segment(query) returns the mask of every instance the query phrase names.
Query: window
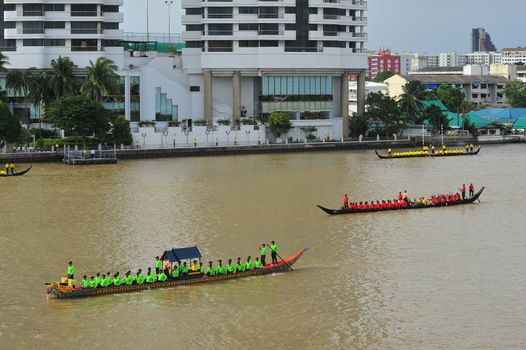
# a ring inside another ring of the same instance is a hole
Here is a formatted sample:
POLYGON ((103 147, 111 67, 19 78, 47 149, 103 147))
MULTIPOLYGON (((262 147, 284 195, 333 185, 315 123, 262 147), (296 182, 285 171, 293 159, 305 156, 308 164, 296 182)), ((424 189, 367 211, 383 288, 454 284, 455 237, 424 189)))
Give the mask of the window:
POLYGON ((43 5, 41 4, 24 4, 23 7, 23 16, 43 16, 44 14, 43 5))
POLYGON ((65 39, 44 39, 44 46, 59 47, 64 47, 65 45, 65 39))
POLYGON ((258 24, 254 23, 247 23, 243 24, 239 24, 239 30, 242 31, 257 31, 258 29, 258 24))
POLYGON ((97 5, 91 5, 72 4, 71 7, 71 16, 82 16, 87 17, 94 16, 98 16, 97 5))
POLYGON ((239 7, 239 14, 257 14, 258 12, 258 8, 256 7, 239 7))
POLYGON ((98 51, 98 46, 97 39, 72 39, 71 42, 71 51, 98 51))
POLYGON ((296 8, 294 7, 285 7, 285 13, 288 14, 295 14, 296 12, 296 8))
POLYGON ((487 89, 488 85, 487 87, 487 84, 481 84, 480 87, 482 89, 487 89))
POLYGON ((10 22, 4 22, 4 29, 15 29, 16 27, 16 22, 12 21, 8 21, 10 22))
POLYGON ((44 11, 49 12, 61 12, 65 11, 65 5, 63 4, 44 4, 44 11))
POLYGON ((257 47, 259 46, 259 42, 256 40, 240 40, 239 43, 239 47, 257 47))
POLYGON ((107 13, 118 13, 119 11, 119 6, 117 5, 103 5, 102 8, 102 12, 107 13))
POLYGON ((275 40, 263 40, 259 42, 259 46, 262 47, 277 47, 279 46, 279 42, 275 40))
POLYGON ((202 15, 203 13, 203 9, 201 8, 187 8, 186 11, 186 15, 202 15))
POLYGON ((211 7, 209 8, 208 9, 208 18, 232 18, 232 7, 211 7))
POLYGON ((5 4, 4 7, 4 12, 12 11, 16 11, 16 4, 5 4))
POLYGON ((346 44, 345 42, 335 41, 323 41, 323 46, 326 47, 343 48, 345 48, 346 44))
POLYGON ((309 14, 318 14, 318 8, 309 8, 309 14))
POLYGON ((217 40, 219 41, 210 40, 212 41, 208 41, 208 52, 232 52, 232 41, 223 41, 217 40))
POLYGON ((0 40, 0 50, 3 51, 16 51, 16 39, 2 39, 4 40, 0 40))
POLYGON ((71 22, 71 34, 97 34, 98 32, 97 22, 71 22))
POLYGON ((279 24, 267 23, 261 23, 263 24, 259 24, 259 30, 258 34, 261 35, 279 35, 279 24))
POLYGON ((296 24, 285 24, 285 30, 296 30, 296 24))
POLYGON ((43 46, 43 39, 24 39, 23 42, 23 46, 43 46))
POLYGON ((203 30, 203 25, 199 24, 194 24, 190 25, 186 25, 186 31, 199 31, 199 32, 203 30))
POLYGON ((44 32, 44 22, 37 21, 33 21, 31 22, 23 22, 23 34, 43 34, 44 32))
POLYGON ((478 99, 479 95, 477 94, 472 94, 472 98, 474 99, 478 99))
POLYGON ((279 16, 278 11, 278 7, 260 7, 259 10, 259 18, 278 18, 279 16))
POLYGON ((233 29, 232 31, 233 25, 231 24, 208 24, 208 35, 232 35, 233 33, 233 29))
POLYGON ((65 27, 65 22, 52 21, 50 22, 45 22, 44 24, 44 28, 47 29, 64 29, 65 27))
POLYGON ((318 29, 318 25, 316 24, 309 24, 308 26, 308 30, 311 31, 317 31, 318 29))
POLYGON ((103 25, 103 29, 106 30, 119 30, 119 23, 115 22, 104 22, 103 25))
POLYGON ((187 41, 186 44, 186 48, 203 48, 203 42, 201 41, 187 41))

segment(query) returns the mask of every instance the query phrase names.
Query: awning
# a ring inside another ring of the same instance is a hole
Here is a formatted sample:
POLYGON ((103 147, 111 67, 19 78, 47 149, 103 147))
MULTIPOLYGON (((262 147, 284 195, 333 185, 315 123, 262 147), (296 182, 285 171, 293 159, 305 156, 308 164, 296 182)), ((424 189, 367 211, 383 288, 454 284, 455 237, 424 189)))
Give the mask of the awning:
POLYGON ((202 256, 198 248, 195 245, 194 247, 180 248, 175 248, 164 252, 160 260, 168 259, 172 263, 190 259, 200 259, 202 256))

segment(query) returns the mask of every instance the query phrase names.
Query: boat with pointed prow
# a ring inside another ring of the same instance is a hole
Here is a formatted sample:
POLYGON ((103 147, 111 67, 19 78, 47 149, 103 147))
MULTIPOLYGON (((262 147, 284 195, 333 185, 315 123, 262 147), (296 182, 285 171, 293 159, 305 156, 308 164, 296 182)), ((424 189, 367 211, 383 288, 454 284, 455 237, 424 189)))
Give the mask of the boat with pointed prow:
POLYGON ((480 145, 476 150, 470 151, 465 151, 461 149, 448 149, 438 150, 434 152, 427 150, 415 150, 394 152, 388 153, 384 155, 380 154, 376 149, 375 151, 376 155, 381 159, 395 159, 418 158, 439 158, 443 157, 464 156, 473 156, 478 155, 482 147, 480 145))
POLYGON ((20 171, 15 171, 11 173, 1 174, 0 173, 0 177, 11 177, 22 176, 29 172, 31 170, 32 166, 30 165, 29 167, 24 170, 20 171))
POLYGON ((324 212, 332 216, 351 214, 372 213, 379 212, 403 210, 426 209, 457 206, 471 204, 478 200, 485 188, 483 186, 479 191, 469 198, 451 201, 443 201, 432 203, 414 203, 410 202, 404 206, 381 207, 383 206, 376 207, 375 205, 367 206, 363 205, 357 208, 352 207, 336 209, 331 209, 318 205, 316 206, 324 212))
MULTIPOLYGON (((191 271, 187 274, 176 278, 170 277, 165 281, 156 281, 152 283, 133 283, 129 285, 112 286, 92 288, 84 288, 77 286, 75 281, 64 277, 60 282, 47 283, 47 294, 49 299, 81 298, 114 294, 136 292, 147 290, 165 288, 171 288, 190 285, 212 283, 263 275, 292 271, 292 267, 308 249, 305 248, 300 250, 295 254, 288 258, 279 260, 276 264, 267 264, 261 267, 238 272, 220 274, 213 276, 209 276, 198 271, 191 271)), ((175 249, 165 252, 162 257, 168 259, 171 263, 189 259, 199 258, 202 257, 196 247, 175 249)))

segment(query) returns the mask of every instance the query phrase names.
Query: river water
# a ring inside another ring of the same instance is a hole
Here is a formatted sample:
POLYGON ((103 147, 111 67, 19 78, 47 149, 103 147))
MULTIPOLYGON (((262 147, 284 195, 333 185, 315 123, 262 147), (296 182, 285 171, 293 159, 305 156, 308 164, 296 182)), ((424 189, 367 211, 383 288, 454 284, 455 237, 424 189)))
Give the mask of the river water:
POLYGON ((139 348, 176 349, 518 349, 526 347, 526 236, 524 231, 526 158, 523 145, 485 147, 478 157, 381 161, 370 151, 124 161, 115 166, 69 167, 59 164, 36 164, 25 177, 0 179, 0 192, 3 199, 0 212, 0 349, 38 349, 82 347, 92 349, 139 348), (75 300, 46 300, 44 283, 65 274, 67 261, 74 260, 78 275, 144 269, 166 248, 199 245, 207 260, 257 256, 259 243, 278 240, 282 256, 289 256, 305 246, 311 249, 295 266, 294 272, 221 283, 75 300), (330 217, 316 208, 315 203, 337 208, 345 192, 357 201, 390 198, 403 189, 414 195, 453 190, 470 181, 487 187, 479 204, 453 208, 330 217))

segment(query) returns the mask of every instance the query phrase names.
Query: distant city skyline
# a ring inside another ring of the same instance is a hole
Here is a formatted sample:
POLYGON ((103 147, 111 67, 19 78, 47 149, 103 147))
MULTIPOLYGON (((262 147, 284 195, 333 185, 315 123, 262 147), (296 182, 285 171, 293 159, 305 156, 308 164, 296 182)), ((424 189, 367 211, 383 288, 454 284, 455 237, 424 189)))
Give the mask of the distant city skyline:
MULTIPOLYGON (((369 22, 367 29, 369 40, 366 47, 371 50, 389 49, 395 52, 408 52, 435 53, 453 51, 466 52, 470 50, 470 33, 472 28, 484 27, 491 36, 498 50, 507 47, 526 46, 522 27, 523 15, 526 11, 526 0, 502 0, 498 2, 491 0, 442 0, 438 2, 429 0, 368 0, 369 8, 367 15, 369 22), (501 12, 512 7, 513 11, 501 12)), ((123 10, 125 18, 123 29, 128 32, 146 32, 146 1, 125 0, 123 10)), ((167 6, 163 0, 150 0, 150 32, 168 33, 168 17, 167 6)), ((182 11, 180 2, 172 4, 171 21, 172 34, 183 31, 181 20, 182 11)))

